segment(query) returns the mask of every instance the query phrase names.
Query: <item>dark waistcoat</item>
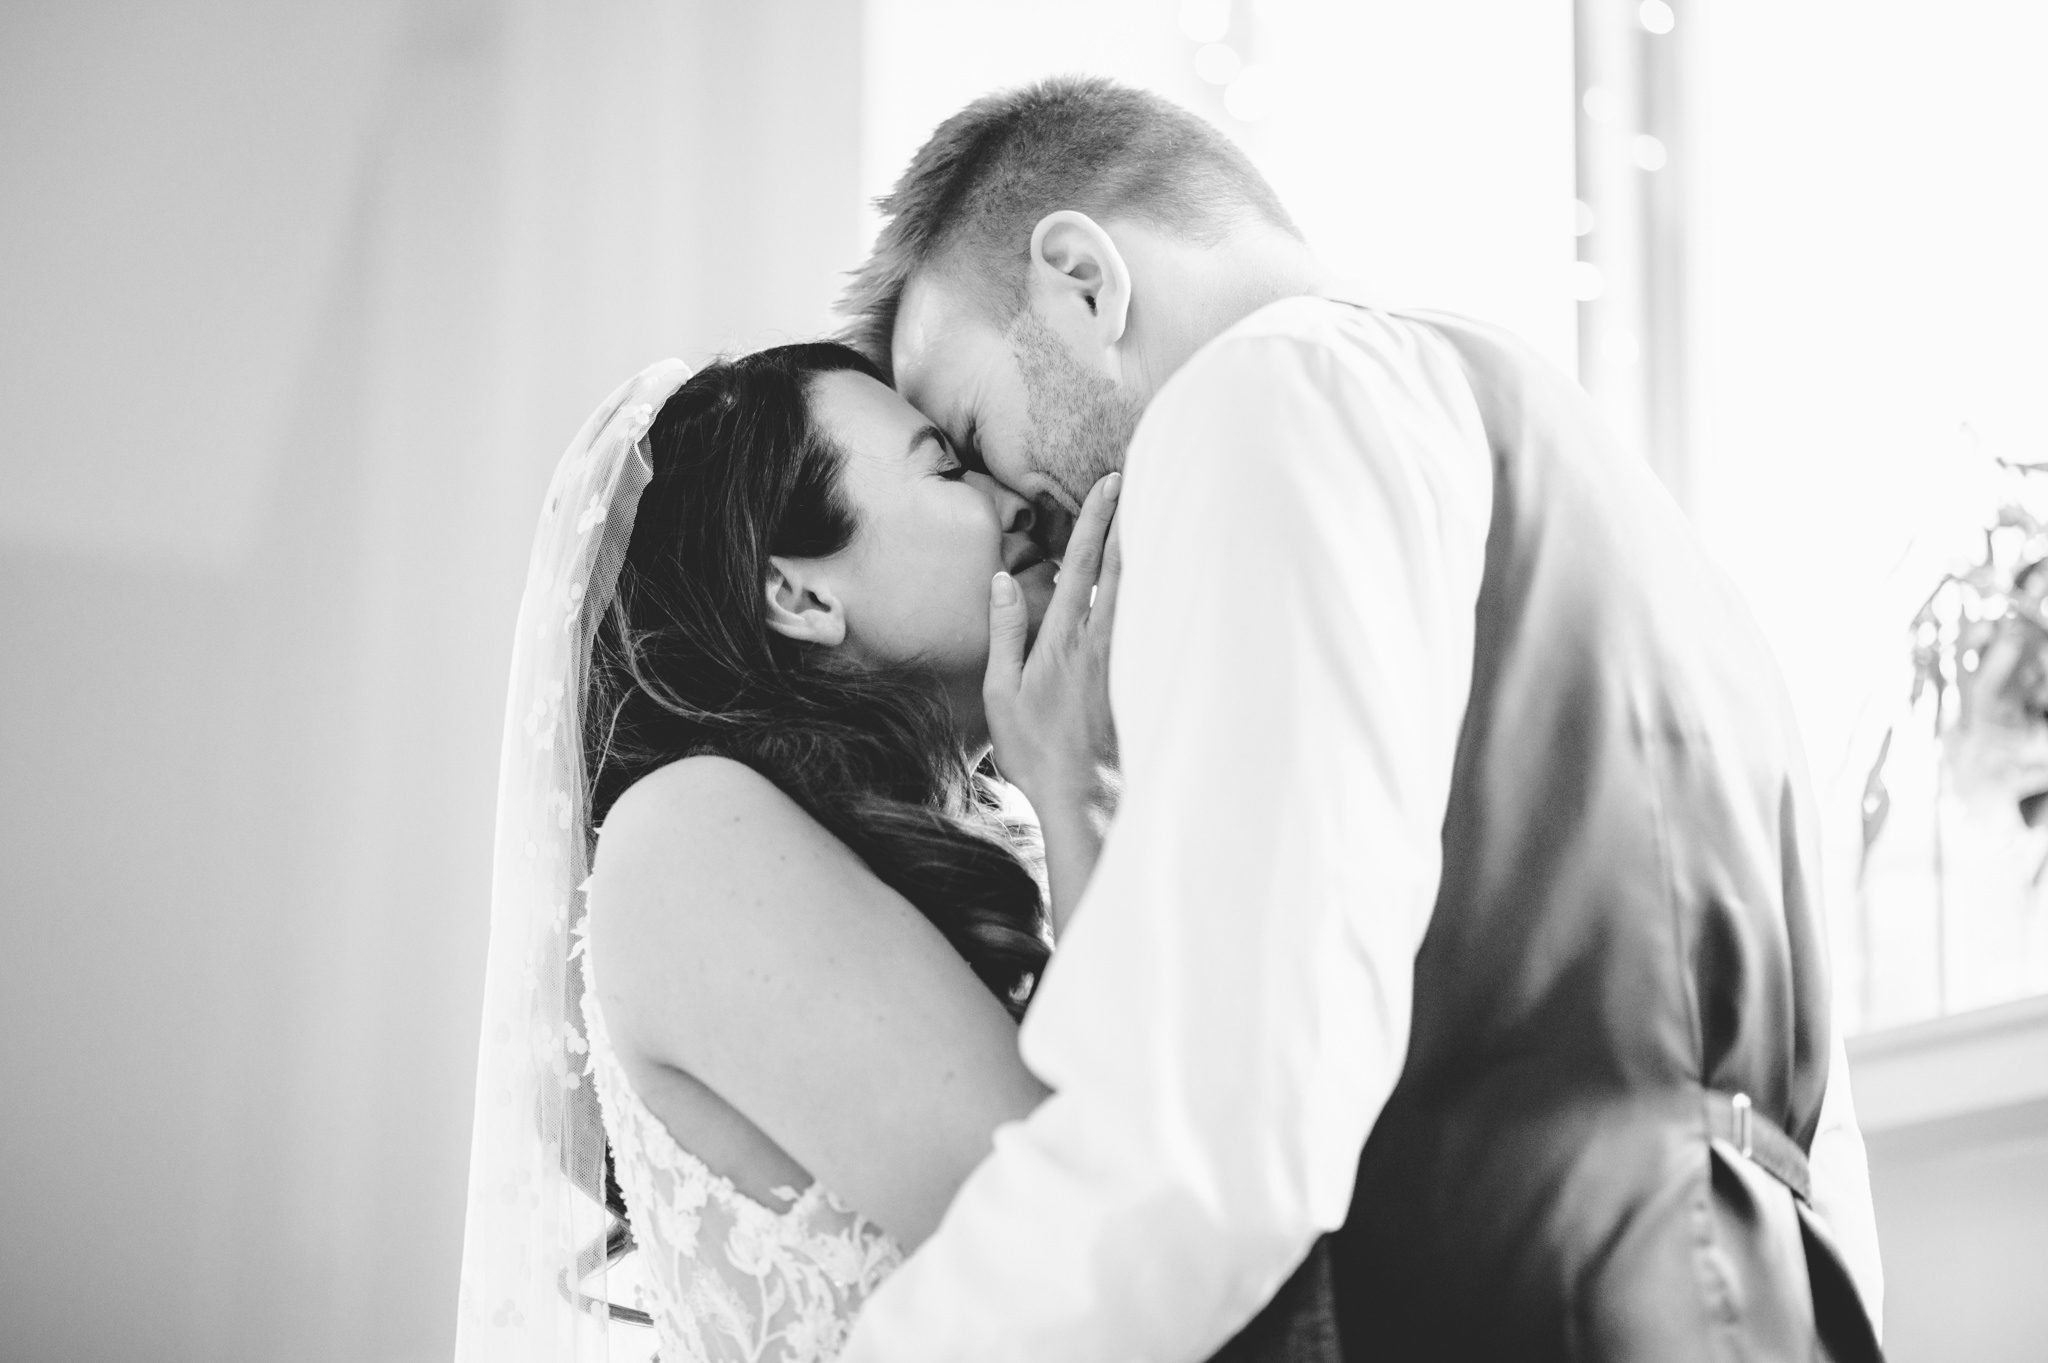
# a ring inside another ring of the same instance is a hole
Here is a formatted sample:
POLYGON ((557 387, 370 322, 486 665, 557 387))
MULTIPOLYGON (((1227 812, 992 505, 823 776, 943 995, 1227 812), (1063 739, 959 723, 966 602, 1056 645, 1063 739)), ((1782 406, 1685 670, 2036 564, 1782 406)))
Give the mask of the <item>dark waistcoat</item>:
POLYGON ((1471 683, 1444 826, 1442 885, 1416 962, 1412 1031, 1403 1071, 1361 1154, 1351 1213, 1222 1359, 1706 1360, 1875 1356, 1861 1309, 1810 1210, 1724 1138, 1733 1094, 1803 1152, 1816 1128, 1829 1063, 1828 974, 1819 917, 1814 819, 1795 728, 1774 661, 1745 607, 1641 458, 1614 446, 1581 391, 1503 335, 1455 318, 1422 318, 1461 356, 1487 430, 1496 474, 1471 683))

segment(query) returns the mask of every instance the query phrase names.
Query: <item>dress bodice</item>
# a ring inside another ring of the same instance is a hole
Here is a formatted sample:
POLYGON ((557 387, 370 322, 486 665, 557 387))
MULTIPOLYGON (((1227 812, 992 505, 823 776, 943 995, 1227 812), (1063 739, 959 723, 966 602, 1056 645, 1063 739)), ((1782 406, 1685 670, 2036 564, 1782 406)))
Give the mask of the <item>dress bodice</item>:
POLYGON ((584 1014, 589 1041, 589 1065, 602 1106, 604 1124, 650 1296, 644 1307, 654 1318, 662 1363, 822 1363, 836 1357, 860 1304, 901 1261, 902 1251, 886 1233, 814 1181, 806 1189, 774 1188, 775 1207, 752 1198, 681 1146, 637 1093, 610 1042, 585 954, 584 1014))

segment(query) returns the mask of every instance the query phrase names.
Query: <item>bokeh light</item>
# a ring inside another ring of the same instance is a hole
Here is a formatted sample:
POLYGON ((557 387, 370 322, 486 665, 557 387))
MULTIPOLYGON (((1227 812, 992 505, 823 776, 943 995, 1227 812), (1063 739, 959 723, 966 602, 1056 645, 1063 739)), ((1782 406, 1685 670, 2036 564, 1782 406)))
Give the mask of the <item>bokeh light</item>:
POLYGON ((1198 50, 1194 59, 1196 72, 1204 80, 1215 85, 1227 86, 1240 74, 1244 66, 1243 60, 1235 49, 1226 43, 1209 43, 1198 50))

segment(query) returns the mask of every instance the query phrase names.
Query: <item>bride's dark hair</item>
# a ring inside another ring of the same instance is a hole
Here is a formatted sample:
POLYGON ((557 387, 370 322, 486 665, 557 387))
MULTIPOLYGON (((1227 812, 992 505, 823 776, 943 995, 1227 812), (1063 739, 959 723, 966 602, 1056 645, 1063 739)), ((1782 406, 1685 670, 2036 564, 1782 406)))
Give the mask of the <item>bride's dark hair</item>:
POLYGON ((710 365, 696 373, 662 406, 649 431, 653 478, 640 499, 615 601, 596 630, 584 711, 594 825, 636 779, 679 758, 710 753, 739 761, 768 778, 923 913, 1016 1016, 1048 955, 1039 885, 1024 857, 1024 832, 1001 818, 992 786, 972 767, 937 689, 925 677, 852 665, 832 650, 793 641, 769 627, 766 608, 769 556, 824 557, 848 547, 858 525, 840 487, 842 452, 815 422, 809 394, 820 374, 849 371, 882 381, 876 366, 848 346, 823 342, 781 346, 710 365))

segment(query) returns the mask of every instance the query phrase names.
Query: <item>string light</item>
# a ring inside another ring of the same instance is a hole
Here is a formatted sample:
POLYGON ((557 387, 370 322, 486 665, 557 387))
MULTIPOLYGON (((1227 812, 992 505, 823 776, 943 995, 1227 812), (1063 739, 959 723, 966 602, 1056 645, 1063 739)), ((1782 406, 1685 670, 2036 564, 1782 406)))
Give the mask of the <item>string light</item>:
POLYGON ((1611 122, 1618 118, 1621 112, 1621 101, 1615 92, 1603 86, 1593 84, 1585 90, 1581 98, 1581 104, 1587 116, 1598 122, 1611 122))
POLYGON ((1653 35, 1669 34, 1675 26, 1676 15, 1672 6, 1665 0, 1642 0, 1638 10, 1638 18, 1642 27, 1653 35))
POLYGON ((1631 154, 1635 164, 1644 171, 1653 172, 1660 170, 1667 164, 1668 156, 1667 149, 1661 140, 1649 134, 1639 134, 1632 141, 1631 154))

